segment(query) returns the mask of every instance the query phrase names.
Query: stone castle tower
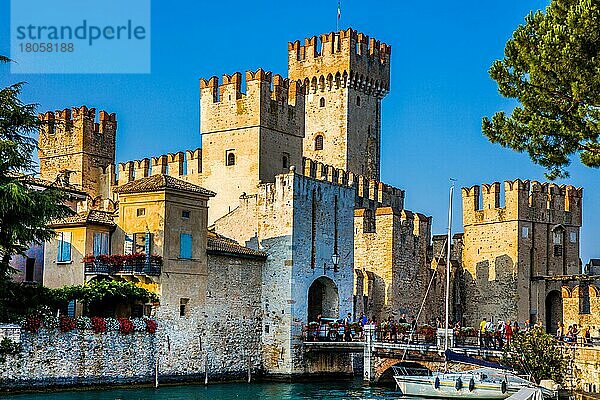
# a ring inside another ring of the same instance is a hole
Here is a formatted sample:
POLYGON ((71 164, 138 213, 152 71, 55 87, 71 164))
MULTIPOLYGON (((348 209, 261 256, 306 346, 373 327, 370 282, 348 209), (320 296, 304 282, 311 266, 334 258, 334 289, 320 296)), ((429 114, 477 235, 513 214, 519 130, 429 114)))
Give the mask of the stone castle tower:
POLYGON ((242 76, 238 71, 231 76, 224 75, 221 84, 216 77, 200 80, 201 100, 202 164, 202 185, 215 190, 218 194, 211 205, 210 214, 211 222, 224 215, 239 204, 239 198, 242 193, 255 194, 260 181, 272 182, 278 174, 287 173, 291 165, 302 166, 302 142, 304 135, 304 96, 300 84, 259 69, 255 72, 247 70, 245 91, 242 91, 242 76))
POLYGON ((38 115, 43 124, 40 129, 39 142, 40 178, 53 182, 60 176, 66 174, 70 175, 69 184, 77 186, 94 198, 99 195, 100 177, 99 167, 104 168, 115 163, 116 117, 114 113, 110 114, 105 111, 99 111, 99 122, 95 122, 96 114, 96 109, 83 106, 77 108, 60 110, 38 115))
POLYGON ((562 307, 560 303, 561 277, 581 273, 579 258, 579 236, 582 218, 582 189, 532 181, 515 180, 504 182, 504 196, 501 195, 501 187, 499 182, 462 189, 464 236, 464 246, 462 256, 464 295, 464 318, 467 325, 474 326, 484 317, 496 320, 541 321, 550 331, 555 330, 557 321, 562 320, 562 307))
POLYGON ((390 63, 391 47, 352 29, 306 38, 303 45, 298 41, 288 43, 288 74, 291 81, 301 82, 306 89, 305 118, 304 156, 371 179, 380 180, 381 99, 389 92, 390 80, 390 63))

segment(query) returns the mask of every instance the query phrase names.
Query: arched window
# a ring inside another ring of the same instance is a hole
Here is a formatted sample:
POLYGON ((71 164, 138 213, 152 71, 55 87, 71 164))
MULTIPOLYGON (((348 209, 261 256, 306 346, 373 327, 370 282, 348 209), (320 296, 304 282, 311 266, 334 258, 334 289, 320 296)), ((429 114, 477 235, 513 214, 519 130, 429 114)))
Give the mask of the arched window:
POLYGON ((315 150, 323 150, 324 143, 324 139, 322 135, 317 135, 315 139, 315 150))
POLYGON ((325 105, 325 99, 326 98, 322 97, 320 99, 320 107, 324 107, 325 105))
POLYGON ((226 155, 226 165, 228 166, 234 166, 236 161, 235 154, 233 151, 229 150, 226 155))
POLYGON ((285 153, 282 156, 282 165, 283 169, 288 169, 289 167, 289 154, 285 153))
POLYGON ((361 100, 360 96, 357 96, 356 101, 356 105, 359 106, 361 105, 361 100))

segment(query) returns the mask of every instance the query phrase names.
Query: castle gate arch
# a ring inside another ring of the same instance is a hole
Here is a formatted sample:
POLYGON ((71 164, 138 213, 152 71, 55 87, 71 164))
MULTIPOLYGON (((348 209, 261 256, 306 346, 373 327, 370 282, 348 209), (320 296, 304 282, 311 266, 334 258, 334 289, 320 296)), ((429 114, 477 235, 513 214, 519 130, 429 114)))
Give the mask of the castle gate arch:
POLYGON ((548 333, 555 333, 558 327, 558 323, 563 321, 563 304, 561 292, 557 290, 553 290, 548 293, 545 300, 546 324, 546 329, 548 333))
POLYGON ((308 321, 315 321, 317 317, 320 313, 323 318, 339 318, 339 300, 338 289, 333 280, 325 276, 322 276, 314 281, 309 288, 308 293, 308 321))

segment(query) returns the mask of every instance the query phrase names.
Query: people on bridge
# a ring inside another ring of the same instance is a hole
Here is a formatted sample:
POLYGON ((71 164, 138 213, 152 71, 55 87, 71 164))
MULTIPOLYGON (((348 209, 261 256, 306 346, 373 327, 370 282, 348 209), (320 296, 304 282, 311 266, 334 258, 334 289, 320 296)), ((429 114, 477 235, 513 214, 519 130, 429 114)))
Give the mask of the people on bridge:
POLYGON ((508 346, 510 346, 512 340, 513 334, 513 328, 510 320, 508 320, 505 325, 504 329, 504 333, 506 340, 507 347, 508 346))
POLYGON ((347 341, 351 341, 352 339, 351 328, 352 318, 352 314, 348 313, 346 317, 344 318, 342 322, 344 327, 344 340, 347 341))
POLYGON ((486 346, 485 339, 486 335, 486 331, 487 319, 485 318, 484 317, 480 323, 479 330, 479 344, 481 348, 487 347, 486 346))
POLYGON ((398 322, 401 323, 405 324, 407 323, 406 314, 402 313, 400 318, 398 322))
POLYGON ((360 323, 362 327, 363 325, 363 327, 367 324, 368 320, 367 316, 363 313, 362 312, 360 319, 360 323))

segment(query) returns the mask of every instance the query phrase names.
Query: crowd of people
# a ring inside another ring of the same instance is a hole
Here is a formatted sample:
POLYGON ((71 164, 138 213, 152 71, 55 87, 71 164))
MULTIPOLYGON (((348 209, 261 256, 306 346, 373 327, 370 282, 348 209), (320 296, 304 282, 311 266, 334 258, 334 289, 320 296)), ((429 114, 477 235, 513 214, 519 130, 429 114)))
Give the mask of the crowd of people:
POLYGON ((525 330, 532 328, 527 320, 523 327, 520 326, 517 321, 499 321, 496 323, 489 321, 484 317, 480 323, 478 333, 479 341, 479 345, 481 348, 492 349, 501 349, 506 345, 510 345, 511 342, 514 335, 522 329, 525 330))
MULTIPOLYGON (((494 323, 484 318, 480 322, 478 335, 479 339, 479 346, 482 348, 488 348, 501 349, 506 345, 510 343, 515 334, 521 331, 526 331, 535 327, 543 329, 543 324, 539 321, 533 324, 528 320, 521 326, 517 321, 509 322, 500 321, 494 323)), ((566 331, 562 322, 558 322, 558 327, 555 334, 556 339, 560 342, 572 344, 592 345, 591 330, 593 327, 587 327, 580 330, 577 324, 569 325, 566 331)))
MULTIPOLYGON (((404 313, 397 320, 392 317, 380 322, 368 317, 363 313, 356 319, 349 313, 337 322, 343 330, 343 340, 363 340, 362 328, 366 325, 374 325, 379 340, 386 340, 401 341, 410 338, 420 330, 417 325, 417 320, 413 315, 409 320, 404 313)), ((528 319, 522 325, 515 321, 494 321, 483 318, 476 329, 480 348, 500 350, 510 344, 516 334, 536 327, 543 329, 542 322, 531 323, 528 319)), ((566 330, 562 322, 559 323, 555 334, 557 341, 568 344, 592 345, 591 331, 594 327, 581 328, 576 324, 569 325, 566 330)), ((443 321, 439 317, 426 326, 435 329, 444 329, 443 321)), ((452 324, 455 336, 460 337, 463 330, 460 321, 452 324)), ((321 326, 321 314, 316 317, 317 324, 321 326)), ((471 332, 475 332, 475 328, 464 328, 471 332)))
POLYGON ((559 321, 558 326, 556 333, 556 337, 558 341, 570 344, 578 344, 590 345, 592 344, 591 331, 594 327, 587 326, 586 328, 580 329, 577 324, 569 325, 566 331, 563 323, 559 321))

